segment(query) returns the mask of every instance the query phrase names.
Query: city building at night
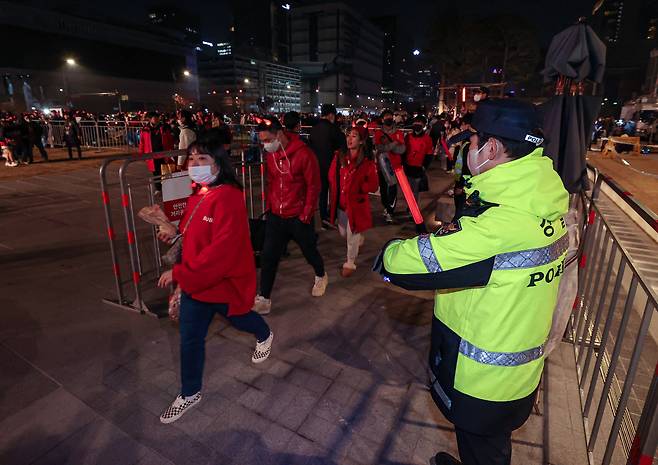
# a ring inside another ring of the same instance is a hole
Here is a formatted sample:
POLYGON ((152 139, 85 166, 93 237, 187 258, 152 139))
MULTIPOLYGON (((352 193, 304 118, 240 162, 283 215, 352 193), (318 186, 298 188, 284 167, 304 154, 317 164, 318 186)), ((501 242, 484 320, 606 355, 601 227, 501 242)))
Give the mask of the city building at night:
POLYGON ((301 73, 299 69, 265 60, 231 53, 231 45, 225 43, 217 47, 203 46, 199 56, 199 70, 201 101, 210 108, 218 108, 227 113, 242 111, 264 111, 283 112, 300 109, 301 73))
POLYGON ((658 37, 656 29, 658 25, 658 3, 650 0, 605 0, 591 20, 591 25, 607 46, 607 66, 604 84, 604 95, 612 102, 621 102, 645 92, 649 92, 653 89, 643 88, 651 50, 658 47, 658 37))
POLYGON ((290 4, 276 0, 271 0, 259 3, 259 8, 254 8, 253 2, 246 2, 242 0, 230 0, 229 5, 231 20, 229 41, 241 50, 246 50, 249 55, 257 55, 264 59, 275 62, 285 64, 290 61, 290 20, 291 8, 290 4))
POLYGON ((374 25, 353 8, 343 3, 325 3, 292 7, 291 42, 291 64, 302 70, 302 81, 301 104, 303 111, 316 111, 321 103, 331 103, 342 108, 354 107, 375 110, 383 106, 382 99, 384 34, 374 25))
POLYGON ((74 105, 95 111, 108 112, 118 110, 121 101, 122 109, 161 109, 174 107, 173 95, 178 94, 187 102, 198 102, 198 92, 195 50, 181 33, 160 28, 156 31, 148 31, 66 14, 50 10, 38 9, 11 2, 0 1, 0 26, 5 34, 22 47, 4 47, 0 68, 3 84, 0 88, 0 108, 19 111, 35 107, 74 105))

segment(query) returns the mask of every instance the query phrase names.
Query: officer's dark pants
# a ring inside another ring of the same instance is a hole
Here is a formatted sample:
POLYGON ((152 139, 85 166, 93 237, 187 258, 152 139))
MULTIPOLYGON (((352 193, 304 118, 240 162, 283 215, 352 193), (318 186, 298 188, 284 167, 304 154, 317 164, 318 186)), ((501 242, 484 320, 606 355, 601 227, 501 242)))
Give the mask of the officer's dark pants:
POLYGON ((387 183, 385 178, 381 172, 381 170, 378 170, 379 181, 381 200, 382 204, 386 210, 390 215, 393 215, 395 209, 397 197, 397 185, 389 186, 387 183))
POLYGON ((484 436, 471 433, 456 427, 456 433, 460 458, 463 465, 510 465, 511 461, 511 432, 502 432, 496 435, 488 435, 484 436))
POLYGON ((430 368, 436 377, 430 392, 435 402, 445 417, 455 425, 459 453, 462 465, 509 465, 511 458, 511 432, 523 425, 529 416, 536 396, 536 391, 521 399, 503 402, 494 402, 478 399, 459 392, 454 387, 454 382, 461 338, 435 316, 432 320, 432 338, 430 352, 430 368), (442 393, 437 392, 437 386, 441 387, 442 393))
POLYGON ((279 262, 290 238, 298 244, 306 260, 313 268, 317 277, 322 277, 325 273, 323 260, 317 248, 317 237, 312 223, 307 225, 297 218, 284 218, 268 212, 267 219, 265 240, 261 257, 261 272, 260 295, 269 299, 274 283, 279 262))

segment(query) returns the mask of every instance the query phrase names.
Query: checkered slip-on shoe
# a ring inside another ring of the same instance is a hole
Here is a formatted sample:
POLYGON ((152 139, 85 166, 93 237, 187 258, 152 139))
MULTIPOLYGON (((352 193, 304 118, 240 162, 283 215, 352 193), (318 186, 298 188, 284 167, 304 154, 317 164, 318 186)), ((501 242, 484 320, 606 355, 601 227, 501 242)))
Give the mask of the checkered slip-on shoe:
POLYGON ((169 407, 164 411, 160 417, 160 421, 165 424, 172 423, 179 419, 181 416, 200 401, 202 396, 200 392, 199 392, 191 396, 183 397, 180 394, 169 407))
POLYGON ((271 352, 271 347, 273 339, 273 332, 270 332, 269 336, 265 341, 261 342, 257 342, 255 350, 252 357, 252 362, 257 364, 265 361, 269 356, 271 352))

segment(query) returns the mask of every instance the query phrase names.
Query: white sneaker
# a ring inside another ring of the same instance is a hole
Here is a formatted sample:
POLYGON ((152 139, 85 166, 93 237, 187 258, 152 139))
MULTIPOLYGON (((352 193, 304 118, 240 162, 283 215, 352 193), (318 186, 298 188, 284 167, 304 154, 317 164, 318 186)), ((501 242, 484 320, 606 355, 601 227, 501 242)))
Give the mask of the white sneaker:
POLYGON ((326 272, 323 277, 315 277, 315 281, 312 290, 312 296, 317 297, 323 296, 326 290, 328 283, 328 276, 326 272))
POLYGON ((389 224, 391 224, 393 223, 393 219, 391 215, 387 212, 384 215, 385 222, 389 224))
POLYGON ((169 407, 161 414, 160 419, 161 423, 167 424, 172 423, 179 419, 182 415, 201 400, 201 393, 199 392, 191 396, 183 397, 180 394, 169 407))
POLYGON ((254 352, 252 356, 252 362, 256 364, 264 362, 269 356, 271 352, 271 347, 273 339, 273 332, 270 331, 270 335, 265 341, 256 343, 256 347, 254 352))
POLYGON ((252 310, 262 315, 270 314, 271 310, 271 299, 264 298, 263 296, 257 295, 255 298, 254 305, 252 310))

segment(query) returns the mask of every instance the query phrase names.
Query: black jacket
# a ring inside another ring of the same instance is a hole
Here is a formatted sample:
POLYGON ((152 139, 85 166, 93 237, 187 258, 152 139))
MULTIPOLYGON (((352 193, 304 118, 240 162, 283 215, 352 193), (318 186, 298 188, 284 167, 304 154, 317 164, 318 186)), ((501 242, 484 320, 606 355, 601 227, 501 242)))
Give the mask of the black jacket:
POLYGON ((327 173, 335 152, 337 149, 347 150, 345 135, 340 130, 338 126, 325 119, 321 119, 310 131, 309 143, 312 149, 315 153, 319 162, 321 172, 327 173))

